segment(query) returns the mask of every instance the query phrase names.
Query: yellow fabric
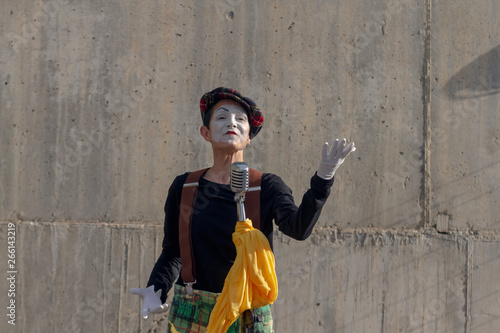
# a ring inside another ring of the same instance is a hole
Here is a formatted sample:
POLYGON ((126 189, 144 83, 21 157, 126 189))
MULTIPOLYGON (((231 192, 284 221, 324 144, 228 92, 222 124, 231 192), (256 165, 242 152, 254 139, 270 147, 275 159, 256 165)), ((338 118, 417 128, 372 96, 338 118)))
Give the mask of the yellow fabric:
POLYGON ((179 333, 175 328, 173 324, 169 322, 170 328, 172 333, 179 333))
POLYGON ((261 231, 253 228, 251 220, 247 219, 246 221, 237 222, 233 238, 237 253, 235 261, 226 278, 222 292, 217 301, 209 320, 209 324, 207 328, 207 333, 225 333, 230 326, 238 317, 242 313, 246 310, 252 309, 271 304, 277 299, 278 290, 274 257, 267 239, 261 231))

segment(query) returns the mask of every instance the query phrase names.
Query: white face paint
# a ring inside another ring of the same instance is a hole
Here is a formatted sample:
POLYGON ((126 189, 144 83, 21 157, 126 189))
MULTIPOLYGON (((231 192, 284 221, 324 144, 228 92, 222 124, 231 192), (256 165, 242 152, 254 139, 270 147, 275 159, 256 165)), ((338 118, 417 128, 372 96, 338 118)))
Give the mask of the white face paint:
POLYGON ((248 143, 250 127, 247 114, 244 108, 235 102, 236 103, 222 103, 213 113, 210 123, 210 134, 212 143, 229 143, 235 146, 235 148, 244 149, 248 143))

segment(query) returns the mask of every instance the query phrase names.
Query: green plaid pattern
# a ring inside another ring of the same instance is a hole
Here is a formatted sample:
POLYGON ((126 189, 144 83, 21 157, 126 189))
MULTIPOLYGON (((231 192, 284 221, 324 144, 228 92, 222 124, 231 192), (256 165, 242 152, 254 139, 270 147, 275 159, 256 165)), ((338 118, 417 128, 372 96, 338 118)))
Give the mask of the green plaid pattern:
MULTIPOLYGON (((179 333, 192 332, 200 333, 205 332, 208 325, 210 315, 216 303, 216 299, 219 294, 196 290, 192 296, 187 294, 186 288, 176 284, 174 286, 174 295, 170 310, 169 321, 169 326, 167 332, 173 332, 172 325, 179 333)), ((263 320, 254 324, 254 333, 273 333, 272 322, 272 316, 270 306, 269 305, 253 310, 256 316, 263 320)), ((243 330, 241 329, 242 321, 240 316, 231 326, 227 332, 230 333, 239 333, 243 330)))

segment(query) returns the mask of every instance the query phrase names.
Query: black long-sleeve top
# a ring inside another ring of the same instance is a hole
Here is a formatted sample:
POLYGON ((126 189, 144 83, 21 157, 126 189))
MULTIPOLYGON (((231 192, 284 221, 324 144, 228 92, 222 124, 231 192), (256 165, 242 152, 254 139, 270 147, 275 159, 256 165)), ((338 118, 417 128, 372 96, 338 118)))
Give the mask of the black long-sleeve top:
MULTIPOLYGON (((237 220, 237 211, 234 195, 229 185, 214 183, 202 177, 199 181, 198 192, 193 213, 191 232, 196 271, 196 278, 195 289, 218 293, 222 291, 225 279, 236 257, 236 249, 232 239, 237 220)), ((260 201, 261 217, 261 230, 267 238, 272 249, 273 219, 281 232, 297 240, 304 240, 310 235, 330 192, 333 180, 324 180, 316 175, 311 178, 311 187, 304 195, 299 208, 295 205, 291 190, 279 176, 265 172, 262 176, 260 201)), ((155 285, 155 290, 162 289, 162 301, 165 302, 168 293, 177 278, 177 284, 184 285, 180 275, 181 265, 179 242, 179 210, 183 185, 189 172, 175 178, 169 190, 165 206, 165 214, 164 235, 162 252, 153 269, 148 282, 148 286, 155 285)))

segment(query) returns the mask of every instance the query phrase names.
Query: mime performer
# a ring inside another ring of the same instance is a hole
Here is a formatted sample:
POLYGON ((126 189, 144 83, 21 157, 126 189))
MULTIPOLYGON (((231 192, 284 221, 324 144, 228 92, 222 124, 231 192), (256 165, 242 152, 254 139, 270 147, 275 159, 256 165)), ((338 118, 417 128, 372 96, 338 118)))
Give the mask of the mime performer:
MULTIPOLYGON (((168 332, 206 332, 210 314, 223 288, 225 280, 235 260, 236 250, 232 238, 238 218, 233 193, 229 187, 231 163, 244 161, 244 151, 262 128, 264 120, 263 113, 253 100, 243 96, 235 89, 220 87, 202 95, 200 102, 200 108, 203 124, 200 129, 201 136, 211 145, 213 156, 213 166, 198 172, 196 186, 197 190, 189 217, 191 222, 189 234, 193 257, 184 261, 195 268, 195 282, 191 281, 186 284, 181 252, 181 243, 179 233, 179 221, 185 215, 182 194, 190 172, 177 176, 169 188, 165 206, 164 236, 161 253, 152 271, 146 288, 132 288, 132 292, 141 296, 143 302, 142 315, 146 319, 149 313, 160 313, 170 309, 168 332), (172 305, 166 304, 167 295, 173 287, 172 305)), ((258 173, 260 188, 256 205, 245 204, 247 213, 260 220, 258 229, 264 234, 272 248, 274 222, 281 232, 295 240, 305 240, 310 236, 333 185, 335 173, 346 157, 356 149, 353 142, 348 144, 345 139, 323 144, 317 172, 310 179, 310 187, 305 193, 299 206, 295 205, 291 190, 278 175, 267 173, 258 173)), ((240 316, 226 332, 242 332, 242 326, 249 325, 253 332, 273 332, 270 305, 250 310, 250 317, 240 316)))

